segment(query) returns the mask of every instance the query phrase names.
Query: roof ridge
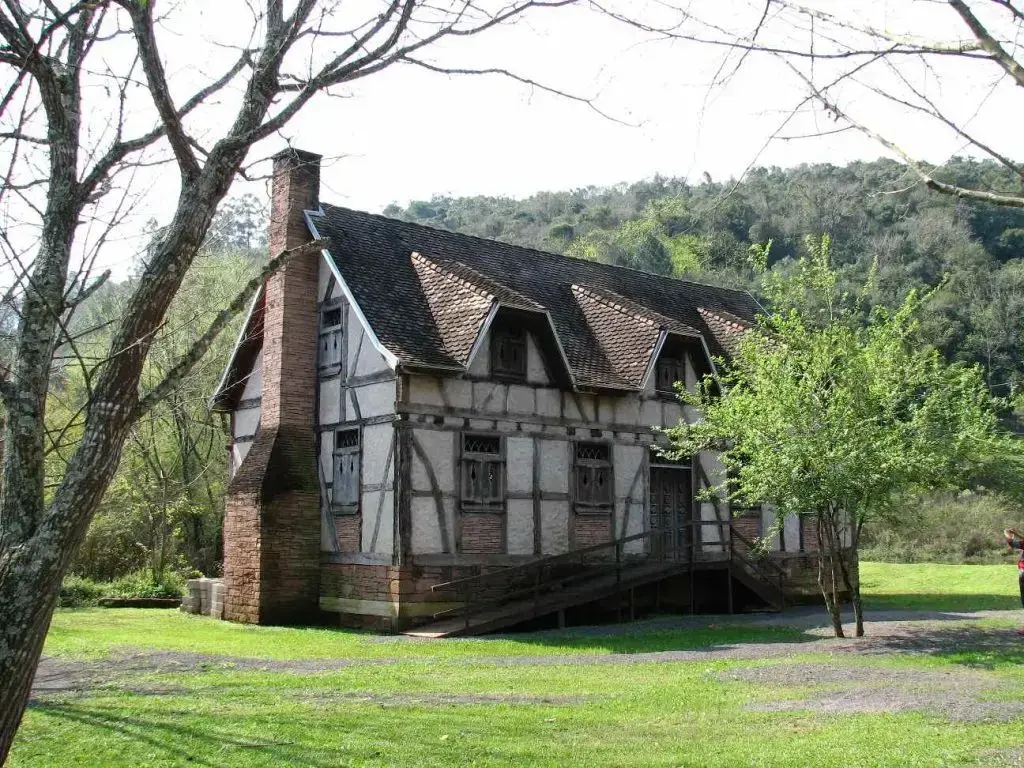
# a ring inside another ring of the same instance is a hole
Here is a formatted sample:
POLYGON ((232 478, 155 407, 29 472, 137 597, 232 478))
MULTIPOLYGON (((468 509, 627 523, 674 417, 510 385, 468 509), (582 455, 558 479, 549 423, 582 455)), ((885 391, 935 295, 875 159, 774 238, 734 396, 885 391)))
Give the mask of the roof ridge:
POLYGON ((748 296, 756 302, 749 290, 740 288, 729 288, 698 281, 666 275, 659 275, 629 266, 595 262, 549 251, 453 230, 404 220, 328 203, 322 203, 321 208, 325 206, 375 218, 408 226, 465 237, 484 243, 499 243, 507 247, 526 252, 537 253, 553 258, 593 263, 615 270, 620 270, 644 276, 644 278, 681 283, 748 296))

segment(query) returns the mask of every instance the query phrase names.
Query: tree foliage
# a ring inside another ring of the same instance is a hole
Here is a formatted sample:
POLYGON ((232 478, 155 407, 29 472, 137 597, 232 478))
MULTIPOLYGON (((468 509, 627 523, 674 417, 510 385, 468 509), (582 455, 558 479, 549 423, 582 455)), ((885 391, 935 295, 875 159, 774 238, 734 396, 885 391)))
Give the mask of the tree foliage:
MULTIPOLYGON (((773 272, 786 273, 796 260, 807 255, 805 236, 828 233, 839 282, 849 290, 864 285, 873 268, 877 274, 864 300, 864 311, 878 305, 896 309, 910 290, 933 294, 921 310, 921 336, 952 360, 981 364, 992 393, 1006 397, 1024 385, 1024 210, 939 196, 919 185, 908 185, 907 168, 893 161, 883 160, 838 166, 826 165, 754 169, 740 182, 690 184, 684 179, 660 177, 630 184, 541 193, 525 199, 438 197, 385 211, 408 220, 546 250, 759 292, 762 276, 751 269, 748 256, 751 246, 772 240, 769 266, 773 272), (654 238, 662 247, 650 247, 654 238)), ((993 161, 954 160, 935 174, 952 184, 1024 193, 1022 179, 993 161)))
POLYGON ((807 244, 808 255, 798 261, 788 275, 770 274, 764 285, 773 313, 763 318, 759 331, 747 334, 717 380, 707 379, 697 393, 682 395, 704 415, 694 424, 681 423, 669 431, 675 455, 690 456, 701 450, 718 449, 728 475, 724 492, 740 505, 772 504, 779 522, 794 514, 812 518, 819 535, 819 582, 837 634, 841 635, 836 586, 841 582, 852 596, 859 636, 864 632, 856 571, 841 553, 847 546, 855 559, 863 528, 898 516, 908 497, 921 492, 961 489, 1024 477, 1024 447, 1000 426, 999 414, 1009 404, 990 395, 979 366, 947 362, 936 349, 922 342, 920 319, 929 297, 910 291, 895 310, 876 305, 863 320, 863 295, 845 294, 830 261, 828 236, 807 244))

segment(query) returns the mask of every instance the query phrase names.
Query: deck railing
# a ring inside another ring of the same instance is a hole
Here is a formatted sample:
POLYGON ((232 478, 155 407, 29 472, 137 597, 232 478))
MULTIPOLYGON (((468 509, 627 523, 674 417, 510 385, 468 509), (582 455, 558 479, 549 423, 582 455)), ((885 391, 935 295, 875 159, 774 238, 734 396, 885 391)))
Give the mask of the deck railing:
POLYGON ((505 567, 432 586, 432 590, 454 593, 459 606, 433 615, 435 619, 463 617, 468 631, 473 615, 518 600, 532 600, 534 616, 543 598, 581 583, 600 578, 609 580, 609 587, 621 585, 628 574, 650 569, 656 574, 688 569, 698 562, 738 561, 757 578, 778 589, 779 601, 783 599, 785 571, 770 558, 756 556, 753 544, 735 529, 731 522, 698 520, 689 524, 659 528, 536 559, 517 566, 505 567), (717 528, 716 541, 703 535, 704 528, 717 528), (737 547, 737 543, 745 545, 746 552, 737 547))

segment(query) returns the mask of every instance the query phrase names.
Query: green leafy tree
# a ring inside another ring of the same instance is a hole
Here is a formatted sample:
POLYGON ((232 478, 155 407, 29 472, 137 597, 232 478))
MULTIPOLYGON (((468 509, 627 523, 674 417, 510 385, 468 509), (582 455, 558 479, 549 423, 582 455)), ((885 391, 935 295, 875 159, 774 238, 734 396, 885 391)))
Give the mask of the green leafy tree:
POLYGON ((828 236, 807 243, 807 254, 786 277, 770 272, 764 285, 774 313, 762 319, 760 332, 747 333, 717 381, 707 380, 696 394, 682 395, 704 413, 697 424, 681 423, 670 431, 674 454, 685 457, 709 448, 719 450, 729 478, 721 492, 743 505, 770 503, 777 511, 777 526, 791 514, 812 518, 818 533, 818 582, 837 637, 843 635, 838 602, 840 584, 852 598, 858 637, 864 632, 857 564, 858 545, 865 525, 883 525, 899 514, 910 494, 942 489, 957 490, 998 479, 1005 484, 1024 475, 1022 444, 1000 428, 998 414, 1008 404, 991 396, 979 367, 946 362, 938 351, 920 342, 919 319, 927 299, 911 291, 895 311, 876 306, 863 321, 862 294, 853 297, 841 291, 839 277, 830 262, 828 236))

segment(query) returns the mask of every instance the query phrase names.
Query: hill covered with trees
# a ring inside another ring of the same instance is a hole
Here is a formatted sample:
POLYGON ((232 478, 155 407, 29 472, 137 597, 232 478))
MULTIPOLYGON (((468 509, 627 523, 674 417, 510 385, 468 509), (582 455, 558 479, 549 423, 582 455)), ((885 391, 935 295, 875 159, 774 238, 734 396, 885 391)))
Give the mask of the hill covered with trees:
MULTIPOLYGON (((833 259, 852 290, 873 278, 870 301, 891 306, 911 289, 935 291, 926 321, 928 338, 951 359, 980 363, 994 394, 1007 395, 1024 387, 1024 210, 959 200, 928 190, 898 162, 878 160, 839 167, 825 164, 753 169, 742 181, 690 183, 684 179, 664 177, 606 187, 588 187, 560 192, 542 192, 521 200, 496 197, 439 197, 386 208, 384 214, 409 221, 662 274, 758 290, 758 278, 750 263, 751 247, 771 242, 769 265, 781 271, 804 252, 806 237, 831 236, 833 259)), ((994 162, 957 159, 935 172, 935 177, 961 185, 1022 194, 1024 182, 994 162)))

